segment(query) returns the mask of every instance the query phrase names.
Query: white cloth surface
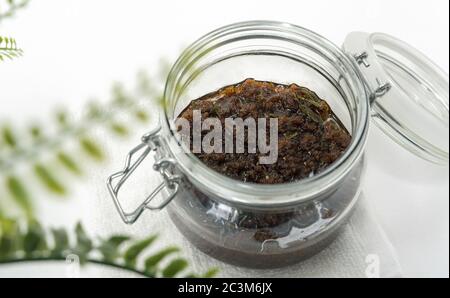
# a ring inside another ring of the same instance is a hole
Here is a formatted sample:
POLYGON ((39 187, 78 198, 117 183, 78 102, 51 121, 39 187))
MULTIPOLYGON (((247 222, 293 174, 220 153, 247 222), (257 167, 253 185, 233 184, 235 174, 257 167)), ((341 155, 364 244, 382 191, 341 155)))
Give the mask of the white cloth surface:
MULTIPOLYGON (((108 193, 105 182, 107 176, 121 168, 127 152, 134 140, 138 141, 139 132, 124 143, 113 140, 106 134, 99 133, 96 137, 97 142, 102 145, 107 152, 110 159, 106 167, 94 166, 88 170, 89 176, 78 186, 74 186, 74 192, 71 199, 60 203, 54 200, 44 200, 41 209, 43 222, 47 226, 61 226, 73 227, 76 221, 81 220, 90 237, 106 237, 113 234, 122 234, 131 235, 138 239, 157 233, 160 239, 145 253, 149 254, 164 247, 175 245, 181 248, 181 255, 189 261, 190 266, 187 272, 202 273, 213 267, 219 268, 218 277, 367 277, 367 272, 377 275, 377 262, 379 262, 379 277, 401 277, 402 273, 395 251, 375 218, 370 201, 362 194, 354 212, 337 239, 323 251, 309 259, 294 265, 278 269, 258 270, 239 267, 223 263, 201 252, 182 236, 170 219, 167 211, 146 211, 134 225, 127 225, 121 220, 108 193), (368 270, 375 265, 375 272, 368 270)), ((125 209, 129 210, 141 203, 145 195, 151 192, 161 179, 151 168, 152 157, 143 162, 121 191, 120 197, 125 209)), ((66 276, 67 267, 48 263, 46 273, 42 273, 37 266, 33 272, 34 265, 14 267, 8 266, 0 269, 0 277, 4 273, 8 275, 15 274, 19 276, 34 275, 66 276)), ((81 276, 120 277, 135 277, 137 274, 96 266, 90 266, 80 271, 81 276)))
MULTIPOLYGON (((402 273, 395 251, 374 216, 370 204, 362 194, 353 214, 345 225, 343 231, 331 245, 320 253, 305 261, 291 266, 277 269, 258 270, 239 267, 223 263, 201 252, 182 236, 170 219, 166 211, 146 211, 136 223, 130 226, 123 224, 114 207, 104 184, 105 177, 112 172, 111 169, 104 169, 93 174, 89 188, 95 190, 94 196, 96 200, 88 202, 86 208, 89 212, 83 217, 89 231, 99 231, 103 234, 120 233, 131 233, 137 237, 143 238, 153 233, 159 233, 159 240, 156 245, 161 246, 176 245, 182 248, 182 255, 190 261, 190 268, 193 272, 202 273, 213 267, 217 267, 219 271, 218 277, 366 277, 366 271, 369 265, 379 260, 379 277, 400 277, 402 273)), ((152 160, 145 161, 136 172, 137 179, 130 178, 129 185, 123 186, 122 200, 129 208, 138 204, 145 194, 149 193, 159 180, 150 167, 152 160), (147 176, 150 181, 139 184, 136 180, 142 181, 141 176, 147 176), (152 171, 149 175, 148 171, 152 171)), ((128 151, 107 145, 110 141, 99 136, 105 147, 113 151, 114 155, 110 154, 115 161, 111 163, 116 171, 122 165, 121 160, 128 151)))

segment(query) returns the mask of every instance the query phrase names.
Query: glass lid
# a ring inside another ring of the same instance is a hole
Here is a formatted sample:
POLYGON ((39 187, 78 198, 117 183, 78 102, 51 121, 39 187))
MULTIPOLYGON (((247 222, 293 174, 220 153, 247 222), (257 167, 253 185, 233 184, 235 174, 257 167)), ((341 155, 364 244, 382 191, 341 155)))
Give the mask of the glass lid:
POLYGON ((372 118, 377 125, 396 142, 415 154, 434 163, 447 164, 449 159, 449 79, 447 74, 420 52, 404 42, 386 34, 376 33, 353 32, 348 35, 344 44, 344 51, 354 57, 366 84, 372 108, 372 118))

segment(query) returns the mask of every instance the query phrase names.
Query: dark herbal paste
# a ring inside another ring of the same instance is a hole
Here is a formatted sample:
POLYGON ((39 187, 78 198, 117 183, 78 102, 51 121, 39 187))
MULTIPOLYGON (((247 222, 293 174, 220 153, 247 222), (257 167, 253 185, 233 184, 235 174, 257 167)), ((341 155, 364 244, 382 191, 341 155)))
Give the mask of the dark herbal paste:
MULTIPOLYGON (((193 128, 193 111, 199 110, 203 119, 214 117, 220 119, 224 131, 225 129, 224 119, 229 118, 255 119, 262 118, 278 118, 278 160, 273 164, 259 164, 260 152, 250 153, 246 150, 242 153, 206 153, 202 151, 194 154, 207 166, 229 177, 246 182, 266 184, 273 184, 291 182, 306 178, 322 171, 339 158, 348 146, 351 140, 351 136, 332 111, 327 102, 319 98, 313 91, 295 84, 285 85, 248 79, 240 83, 222 88, 192 101, 186 109, 180 114, 180 118, 187 119, 193 128)), ((225 132, 223 132, 222 144, 225 145, 225 132)), ((191 131, 190 140, 193 145, 193 136, 191 131)), ((202 135, 206 135, 209 131, 202 131, 202 135)))

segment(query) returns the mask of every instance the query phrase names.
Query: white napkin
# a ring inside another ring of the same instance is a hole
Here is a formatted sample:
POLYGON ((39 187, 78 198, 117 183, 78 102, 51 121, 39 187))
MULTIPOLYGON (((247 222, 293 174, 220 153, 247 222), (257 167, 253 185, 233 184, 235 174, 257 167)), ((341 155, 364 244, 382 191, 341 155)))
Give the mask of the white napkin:
MULTIPOLYGON (((88 189, 95 192, 90 193, 89 200, 84 200, 83 222, 90 234, 96 233, 104 236, 123 233, 132 235, 138 238, 143 238, 155 233, 159 233, 159 240, 155 245, 155 249, 171 245, 181 246, 183 256, 190 261, 190 271, 197 273, 202 273, 213 267, 217 267, 219 271, 218 277, 378 277, 400 277, 402 273, 399 262, 393 247, 376 220, 369 203, 362 194, 354 213, 346 224, 341 234, 330 246, 320 253, 305 261, 291 266, 277 269, 263 270, 248 269, 227 264, 208 256, 197 249, 187 240, 181 234, 174 225, 165 211, 146 211, 134 225, 125 225, 120 219, 107 192, 104 181, 109 174, 121 168, 130 143, 118 146, 103 136, 99 136, 99 140, 109 152, 112 159, 108 167, 91 173, 88 189)), ((129 210, 132 206, 137 206, 145 195, 151 192, 160 179, 151 169, 152 157, 144 162, 136 172, 137 178, 130 178, 129 185, 123 187, 122 200, 129 210), (145 176, 144 181, 141 176, 145 176)), ((105 272, 101 275, 111 275, 111 271, 105 272)), ((120 276, 127 275, 122 272, 120 276)))
MULTIPOLYGON (((89 235, 105 237, 114 234, 127 234, 139 239, 157 233, 159 238, 150 250, 149 254, 163 247, 175 245, 181 248, 182 254, 190 263, 189 272, 203 273, 213 266, 219 269, 218 277, 378 277, 401 277, 402 273, 395 251, 374 217, 370 203, 362 195, 354 213, 344 227, 343 231, 335 241, 322 252, 303 262, 284 268, 265 270, 257 270, 238 267, 223 263, 199 251, 184 238, 174 225, 165 211, 156 212, 146 211, 134 225, 127 225, 122 222, 107 191, 105 183, 106 177, 113 172, 121 169, 125 157, 133 140, 139 140, 138 136, 120 144, 113 141, 103 134, 99 134, 96 139, 108 152, 111 159, 106 167, 86 169, 89 173, 88 178, 78 186, 70 201, 58 206, 53 201, 48 203, 42 212, 48 215, 42 218, 46 225, 59 226, 63 223, 68 227, 73 228, 74 223, 80 219, 89 235)), ((136 176, 147 176, 144 180, 132 177, 121 193, 121 199, 129 210, 141 203, 145 195, 151 192, 160 179, 151 167, 152 157, 137 169, 136 176)), ((89 270, 81 269, 81 276, 108 276, 135 277, 135 274, 104 268, 89 268, 89 270)))

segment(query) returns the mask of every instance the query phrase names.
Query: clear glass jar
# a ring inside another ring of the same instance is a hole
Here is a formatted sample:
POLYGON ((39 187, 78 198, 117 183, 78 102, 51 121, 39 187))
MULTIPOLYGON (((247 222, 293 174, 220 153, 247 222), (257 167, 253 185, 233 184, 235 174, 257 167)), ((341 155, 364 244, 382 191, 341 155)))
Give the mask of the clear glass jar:
MULTIPOLYGON (((107 184, 121 217, 127 223, 134 223, 145 209, 158 210, 166 206, 172 220, 185 237, 204 252, 226 262, 238 265, 259 268, 278 267, 295 263, 320 251, 338 235, 339 229, 351 213, 360 195, 365 163, 363 155, 369 129, 371 105, 391 91, 392 82, 375 77, 360 68, 366 68, 373 52, 350 53, 341 49, 326 39, 306 29, 286 23, 266 21, 256 21, 235 24, 218 29, 197 40, 182 54, 173 67, 167 80, 164 96, 165 104, 160 120, 160 127, 143 137, 143 143, 130 152, 125 169, 111 176, 107 184), (185 148, 176 132, 175 121, 182 110, 194 99, 225 86, 238 82, 250 78, 287 84, 296 83, 315 91, 321 98, 326 100, 352 136, 352 142, 342 156, 324 171, 311 177, 293 183, 265 185, 242 182, 229 178, 210 169, 185 148), (118 198, 118 192, 125 181, 150 152, 155 152, 155 163, 153 168, 163 176, 163 182, 135 211, 127 213, 122 208, 118 198), (162 199, 155 199, 160 191, 162 199), (133 160, 139 152, 139 158, 133 160)), ((448 131, 448 80, 447 76, 447 127, 448 131)), ((446 156, 448 161, 448 144, 446 156)))

